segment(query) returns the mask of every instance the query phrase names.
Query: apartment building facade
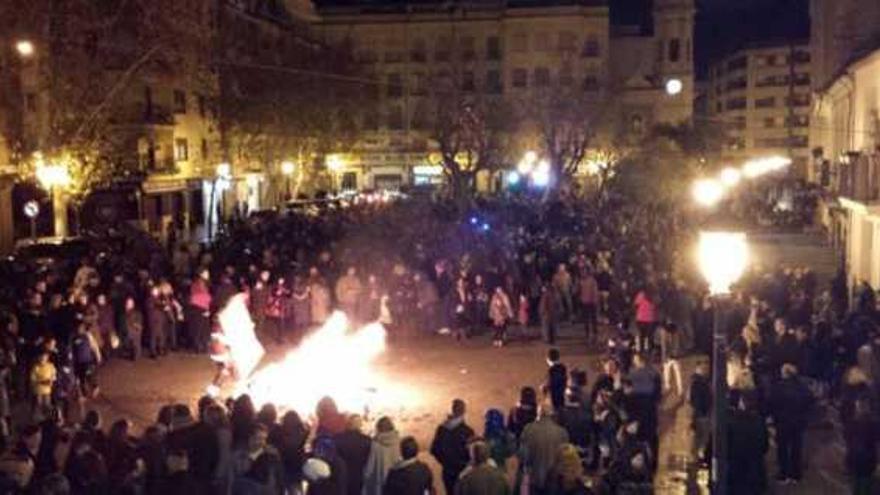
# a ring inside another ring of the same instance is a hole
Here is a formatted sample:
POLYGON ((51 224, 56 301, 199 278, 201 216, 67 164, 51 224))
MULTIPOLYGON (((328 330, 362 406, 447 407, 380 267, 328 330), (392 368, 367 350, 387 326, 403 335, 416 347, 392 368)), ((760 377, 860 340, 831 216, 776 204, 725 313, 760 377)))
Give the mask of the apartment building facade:
POLYGON ((647 33, 638 28, 614 30, 609 21, 609 5, 603 0, 571 2, 461 2, 447 5, 431 4, 326 7, 319 9, 320 19, 314 28, 327 45, 351 47, 365 74, 378 85, 381 102, 375 124, 363 136, 341 173, 339 182, 343 189, 397 188, 403 185, 435 184, 442 181, 441 169, 431 157, 436 145, 425 130, 423 115, 429 110, 430 84, 438 72, 450 72, 458 76, 461 89, 515 102, 552 86, 571 88, 598 96, 613 86, 619 90, 614 96, 624 100, 623 111, 635 125, 646 126, 655 121, 678 121, 691 117, 693 94, 692 40, 694 7, 691 0, 664 0, 655 2, 654 22, 647 33), (682 84, 681 92, 672 97, 665 92, 665 84, 674 77, 682 84))
POLYGON ((877 83, 880 79, 880 3, 873 0, 811 0, 811 44, 814 98, 811 116, 811 132, 812 162, 815 180, 829 192, 825 222, 830 231, 831 239, 843 254, 843 263, 851 289, 865 281, 875 288, 880 287, 880 90, 877 83))
POLYGON ((791 157, 797 174, 806 177, 810 158, 809 135, 811 95, 810 53, 808 42, 765 43, 753 45, 737 50, 711 65, 706 89, 708 114, 712 120, 723 124, 729 138, 725 148, 725 157, 733 161, 743 161, 764 156, 778 155, 791 157))

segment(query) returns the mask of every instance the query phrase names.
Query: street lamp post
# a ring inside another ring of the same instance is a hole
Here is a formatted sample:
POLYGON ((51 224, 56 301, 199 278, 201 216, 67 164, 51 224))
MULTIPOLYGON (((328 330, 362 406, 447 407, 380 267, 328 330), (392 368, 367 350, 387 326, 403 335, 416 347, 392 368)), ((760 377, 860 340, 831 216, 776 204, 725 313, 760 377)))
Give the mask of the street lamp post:
POLYGON ((748 247, 745 232, 702 231, 699 238, 698 255, 699 268, 708 284, 713 303, 713 411, 712 494, 717 495, 725 495, 727 486, 727 417, 728 413, 726 371, 727 338, 725 323, 726 311, 731 287, 742 275, 748 262, 748 247))
POLYGON ((291 190, 290 185, 291 177, 294 172, 295 168, 295 164, 291 161, 285 161, 281 163, 281 171, 285 178, 285 200, 291 199, 291 190))
POLYGON ((326 161, 326 166, 330 172, 331 178, 331 188, 334 192, 338 189, 337 185, 338 180, 337 176, 339 172, 345 167, 345 163, 342 157, 336 154, 332 154, 327 156, 326 161))
POLYGON ((219 224, 222 218, 222 213, 225 209, 224 191, 228 186, 228 184, 231 179, 231 167, 229 163, 224 162, 216 165, 215 176, 212 183, 209 208, 207 221, 208 223, 207 236, 209 240, 213 238, 214 228, 214 218, 216 214, 216 223, 219 224), (218 203, 216 199, 218 188, 221 196, 218 203), (218 213, 215 205, 219 206, 220 213, 218 213))
POLYGON ((43 188, 49 192, 52 201, 54 218, 54 235, 57 237, 63 237, 67 235, 68 224, 67 221, 67 199, 65 195, 65 188, 70 185, 71 181, 70 173, 68 167, 63 164, 46 164, 43 160, 42 156, 38 154, 36 160, 36 164, 35 175, 38 182, 43 188))

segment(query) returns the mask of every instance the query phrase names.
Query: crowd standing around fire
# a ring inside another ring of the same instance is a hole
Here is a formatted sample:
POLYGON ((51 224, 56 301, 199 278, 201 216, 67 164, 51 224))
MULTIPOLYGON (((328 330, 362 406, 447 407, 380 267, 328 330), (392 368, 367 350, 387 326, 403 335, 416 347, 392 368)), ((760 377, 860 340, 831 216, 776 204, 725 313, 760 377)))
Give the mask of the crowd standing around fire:
MULTIPOLYGON (((691 407, 694 460, 709 463, 712 397, 709 361, 699 357, 692 377, 682 377, 684 356, 710 356, 713 301, 689 270, 686 249, 692 232, 682 213, 671 208, 610 204, 599 213, 592 204, 563 200, 545 204, 509 199, 481 201, 464 215, 445 203, 415 202, 333 209, 320 215, 282 214, 238 221, 212 246, 178 245, 86 255, 70 270, 27 271, 27 277, 1 281, 7 295, 0 321, 0 480, 3 492, 101 494, 132 493, 295 493, 306 485, 308 494, 434 494, 433 474, 419 452, 425 448, 443 468, 436 485, 453 495, 524 493, 541 494, 650 493, 659 461, 659 406, 668 395, 691 407), (391 418, 380 418, 367 436, 362 417, 338 410, 328 397, 308 419, 288 410, 281 418, 270 404, 257 411, 247 395, 225 402, 205 396, 194 411, 186 404, 169 405, 136 437, 131 423, 120 419, 106 431, 87 400, 101 395, 96 370, 108 359, 160 359, 168 352, 212 353, 217 313, 234 294, 246 293, 259 338, 268 346, 296 343, 338 308, 357 321, 381 321, 392 339, 447 338, 462 340, 488 335, 497 347, 540 339, 548 344, 546 382, 523 386, 519 401, 508 411, 467 412, 465 401, 456 398, 429 446, 398 433, 391 418), (604 356, 599 370, 568 362, 555 347, 561 325, 576 327, 590 346, 604 356)), ((763 493, 769 485, 766 461, 771 436, 776 440, 778 483, 798 483, 804 474, 802 445, 805 430, 819 410, 834 410, 841 420, 855 493, 871 493, 878 436, 876 421, 880 383, 880 316, 872 287, 860 286, 852 305, 843 276, 822 288, 810 269, 753 268, 733 294, 725 324, 731 338, 728 366, 731 416, 728 438, 731 494, 763 493)))

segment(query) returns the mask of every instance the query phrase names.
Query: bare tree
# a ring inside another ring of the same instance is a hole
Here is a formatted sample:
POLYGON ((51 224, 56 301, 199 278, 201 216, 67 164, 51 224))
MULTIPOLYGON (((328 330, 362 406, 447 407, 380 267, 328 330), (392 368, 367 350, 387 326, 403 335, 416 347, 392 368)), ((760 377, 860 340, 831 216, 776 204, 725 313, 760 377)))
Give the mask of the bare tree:
MULTIPOLYGON (((370 111, 375 100, 370 94, 376 87, 370 80, 358 76, 356 68, 346 47, 328 48, 299 38, 297 45, 274 60, 263 63, 243 63, 225 58, 220 61, 221 89, 218 104, 226 158, 268 171, 285 159, 297 162, 298 183, 313 182, 323 170, 320 158, 331 152, 346 151, 354 145, 365 114, 370 111)), ((224 54, 240 40, 223 38, 224 54)))
POLYGON ((566 83, 559 80, 556 84, 537 89, 524 99, 522 119, 527 123, 526 129, 533 133, 550 163, 553 178, 561 182, 569 181, 589 157, 589 153, 601 131, 600 127, 608 109, 607 98, 603 98, 604 94, 589 87, 583 88, 572 81, 566 83))
POLYGON ((186 80, 189 87, 202 87, 210 95, 213 78, 209 65, 212 52, 213 12, 209 0, 180 1, 172 0, 110 0, 97 2, 92 0, 6 0, 0 8, 0 18, 15 19, 14 23, 3 25, 0 40, 16 35, 33 40, 37 50, 30 70, 35 70, 39 87, 35 99, 45 107, 46 123, 40 127, 36 141, 27 142, 21 133, 15 137, 24 174, 30 173, 32 151, 40 151, 46 161, 66 163, 72 180, 67 192, 74 206, 78 208, 91 191, 126 177, 140 177, 144 172, 137 156, 138 140, 150 133, 148 123, 173 122, 173 115, 158 112, 147 115, 141 103, 142 91, 133 89, 149 78, 186 80))
POLYGON ((515 119, 509 103, 487 82, 480 86, 466 70, 440 70, 436 72, 432 79, 426 105, 422 109, 428 112, 428 133, 437 146, 440 158, 439 162, 448 180, 451 196, 462 205, 475 192, 477 174, 486 173, 490 174, 502 168, 507 158, 515 123, 515 119))

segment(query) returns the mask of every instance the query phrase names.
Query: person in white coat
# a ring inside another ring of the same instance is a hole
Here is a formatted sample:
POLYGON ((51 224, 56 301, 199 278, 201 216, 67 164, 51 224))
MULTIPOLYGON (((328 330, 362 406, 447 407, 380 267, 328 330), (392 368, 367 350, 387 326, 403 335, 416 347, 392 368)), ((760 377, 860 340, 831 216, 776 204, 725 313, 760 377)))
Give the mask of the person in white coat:
POLYGON ((363 495, 382 495, 385 482, 389 472, 401 459, 400 450, 400 438, 390 418, 382 417, 377 422, 370 453, 364 469, 363 495))

